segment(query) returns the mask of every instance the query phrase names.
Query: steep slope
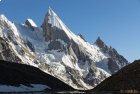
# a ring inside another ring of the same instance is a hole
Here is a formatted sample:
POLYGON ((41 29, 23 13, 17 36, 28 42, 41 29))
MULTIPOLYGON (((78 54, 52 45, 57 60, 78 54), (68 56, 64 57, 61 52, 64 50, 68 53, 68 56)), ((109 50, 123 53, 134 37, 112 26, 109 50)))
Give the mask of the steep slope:
POLYGON ((0 59, 3 60, 16 62, 25 64, 32 65, 53 76, 63 81, 71 86, 76 89, 90 89, 94 87, 105 79, 110 76, 111 73, 99 66, 95 66, 100 62, 107 63, 111 55, 110 56, 106 55, 107 54, 103 52, 98 45, 91 45, 87 42, 85 40, 81 35, 76 35, 69 30, 68 28, 51 8, 49 8, 48 12, 41 27, 37 27, 35 23, 31 19, 27 19, 24 24, 13 23, 11 22, 3 15, 0 16, 0 59))
POLYGON ((35 68, 35 67, 23 64, 16 63, 3 61, 0 60, 0 76, 1 74, 0 81, 0 92, 17 92, 15 91, 19 92, 32 91, 41 91, 46 89, 47 90, 74 90, 74 89, 60 80, 50 75, 45 73, 37 68, 35 68), (16 89, 11 89, 14 87, 16 89))
POLYGON ((110 77, 105 80, 100 84, 92 90, 90 90, 96 92, 103 91, 119 91, 123 93, 135 93, 139 94, 137 93, 140 92, 140 83, 139 85, 140 81, 140 60, 136 60, 138 61, 135 61, 131 64, 130 64, 127 66, 123 68, 116 73, 114 74, 110 77))
POLYGON ((84 83, 87 83, 94 86, 96 84, 100 83, 100 81, 105 79, 109 75, 105 72, 95 66, 95 62, 101 61, 105 58, 104 54, 101 53, 96 46, 93 46, 88 43, 79 36, 76 35, 71 32, 68 28, 61 20, 52 9, 49 9, 49 10, 42 25, 43 30, 45 39, 48 43, 49 41, 48 48, 50 50, 55 50, 55 53, 52 54, 54 54, 63 53, 61 62, 65 64, 63 65, 70 68, 66 68, 66 71, 70 72, 65 75, 69 75, 73 81, 76 80, 77 84, 82 85, 83 82, 82 82, 84 79, 84 83), (62 58, 65 57, 65 59, 62 58), (71 71, 76 71, 74 72, 71 71))
POLYGON ((96 63, 97 66, 112 74, 116 72, 125 66, 129 64, 127 60, 121 55, 113 48, 112 47, 108 47, 100 38, 99 36, 98 38, 94 44, 95 45, 99 47, 100 51, 104 53, 108 58, 105 60, 107 62, 100 62, 96 63))

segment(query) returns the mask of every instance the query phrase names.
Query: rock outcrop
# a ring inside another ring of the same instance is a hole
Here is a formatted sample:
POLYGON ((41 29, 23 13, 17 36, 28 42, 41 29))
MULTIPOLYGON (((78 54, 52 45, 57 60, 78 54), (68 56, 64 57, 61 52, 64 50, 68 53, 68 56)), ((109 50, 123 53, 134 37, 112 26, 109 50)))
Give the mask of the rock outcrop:
POLYGON ((102 66, 102 63, 105 63, 106 63, 106 64, 108 71, 112 74, 116 72, 125 66, 129 64, 127 60, 121 55, 113 48, 112 47, 108 47, 100 38, 99 36, 94 45, 97 45, 102 52, 109 58, 105 60, 108 61, 107 64, 106 62, 102 62, 97 63, 97 64, 99 67, 101 63, 102 66))

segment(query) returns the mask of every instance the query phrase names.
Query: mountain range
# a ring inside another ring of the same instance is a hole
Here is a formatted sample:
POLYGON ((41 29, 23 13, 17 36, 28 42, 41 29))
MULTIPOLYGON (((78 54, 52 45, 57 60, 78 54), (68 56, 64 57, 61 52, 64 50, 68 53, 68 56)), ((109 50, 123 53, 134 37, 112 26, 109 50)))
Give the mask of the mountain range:
POLYGON ((92 44, 88 43, 85 39, 81 34, 79 35, 74 34, 64 23, 51 8, 49 8, 47 13, 41 26, 37 26, 33 20, 31 19, 27 19, 24 24, 21 24, 9 21, 4 15, 0 15, 0 60, 3 60, 12 62, 16 62, 22 64, 30 65, 38 68, 44 72, 62 81, 75 89, 82 90, 88 90, 93 88, 103 81, 104 80, 125 66, 129 64, 129 62, 113 48, 108 46, 102 41, 100 37, 98 38, 97 38, 96 42, 92 44))

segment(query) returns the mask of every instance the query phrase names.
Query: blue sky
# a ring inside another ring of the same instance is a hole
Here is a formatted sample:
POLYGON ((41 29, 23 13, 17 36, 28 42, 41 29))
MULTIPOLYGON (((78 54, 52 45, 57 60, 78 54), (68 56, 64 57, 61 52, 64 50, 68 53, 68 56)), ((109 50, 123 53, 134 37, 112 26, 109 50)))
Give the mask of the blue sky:
POLYGON ((121 54, 131 62, 132 61, 140 58, 140 0, 1 0, 0 5, 0 14, 4 14, 6 17, 12 21, 20 23, 24 23, 24 21, 28 18, 30 18, 34 20, 39 27, 43 21, 44 17, 47 12, 48 7, 51 6, 64 22, 74 33, 79 34, 79 33, 83 35, 88 42, 93 43, 94 43, 98 36, 100 36, 103 41, 108 45, 114 47, 121 54))

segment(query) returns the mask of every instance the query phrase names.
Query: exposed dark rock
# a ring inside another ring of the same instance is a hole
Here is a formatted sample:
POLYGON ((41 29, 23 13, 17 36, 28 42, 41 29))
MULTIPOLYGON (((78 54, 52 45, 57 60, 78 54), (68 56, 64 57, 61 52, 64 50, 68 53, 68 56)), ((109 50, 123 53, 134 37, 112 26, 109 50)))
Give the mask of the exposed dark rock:
POLYGON ((73 41, 71 39, 71 49, 73 49, 73 51, 78 59, 79 60, 84 61, 82 62, 89 61, 90 62, 91 61, 92 62, 91 58, 90 60, 89 57, 86 53, 83 47, 82 47, 73 41))
POLYGON ((114 73, 118 71, 119 69, 119 67, 116 63, 112 58, 109 58, 108 61, 108 69, 112 72, 110 73, 114 73))
POLYGON ((106 44, 102 41, 100 37, 98 37, 95 43, 102 51, 104 53, 108 53, 108 48, 106 44))
POLYGON ((49 50, 54 50, 63 49, 64 48, 62 44, 58 41, 51 41, 48 45, 49 50))
POLYGON ((31 51, 35 52, 35 48, 34 47, 30 41, 27 41, 27 44, 31 51))

